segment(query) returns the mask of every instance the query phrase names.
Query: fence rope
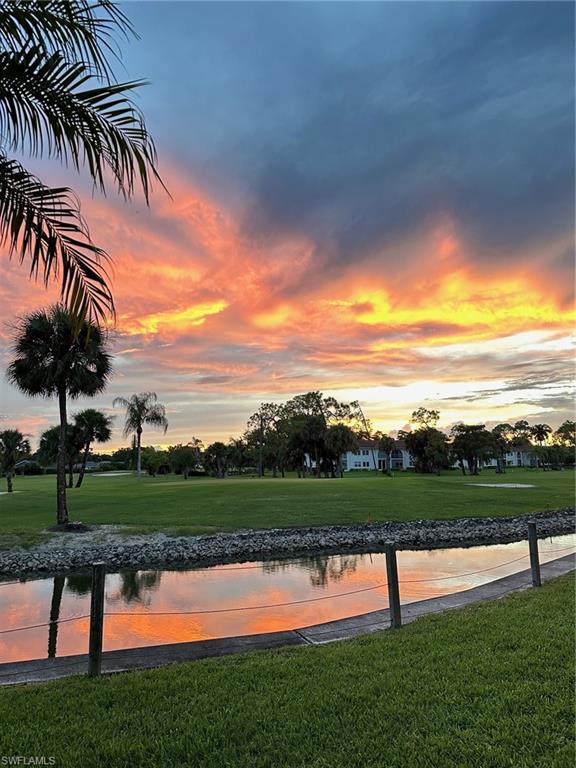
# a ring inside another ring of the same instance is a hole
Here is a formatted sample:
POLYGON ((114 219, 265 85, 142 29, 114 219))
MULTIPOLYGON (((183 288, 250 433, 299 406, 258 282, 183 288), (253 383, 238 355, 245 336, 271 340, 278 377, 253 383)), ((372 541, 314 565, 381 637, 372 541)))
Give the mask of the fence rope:
POLYGON ((466 576, 474 575, 497 569, 498 568, 523 560, 529 557, 529 553, 518 558, 483 569, 471 572, 468 572, 451 576, 439 577, 435 577, 427 579, 409 580, 400 580, 400 588, 403 584, 410 583, 420 583, 445 580, 462 578, 466 576))
POLYGON ((5 634, 20 631, 39 628, 47 627, 55 623, 57 624, 70 622, 83 619, 90 618, 90 614, 83 615, 78 615, 52 621, 31 625, 22 626, 3 630, 0 630, 0 634, 5 634))
POLYGON ((284 607, 298 604, 314 602, 353 595, 382 588, 387 586, 387 581, 376 585, 333 595, 328 595, 306 599, 273 604, 234 607, 230 608, 214 609, 191 611, 142 612, 105 612, 104 616, 132 616, 136 615, 143 616, 188 615, 208 614, 217 613, 237 612, 247 610, 267 609, 271 608, 284 607))

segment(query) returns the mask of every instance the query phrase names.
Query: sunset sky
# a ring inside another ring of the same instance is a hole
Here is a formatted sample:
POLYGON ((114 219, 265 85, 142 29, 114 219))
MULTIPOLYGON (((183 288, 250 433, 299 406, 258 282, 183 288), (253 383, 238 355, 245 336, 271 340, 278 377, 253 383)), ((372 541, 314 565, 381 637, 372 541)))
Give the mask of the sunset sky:
MULTIPOLYGON (((574 249, 574 5, 562 2, 286 3, 134 3, 123 6, 142 38, 123 45, 121 79, 145 77, 152 82, 137 96, 157 145, 161 173, 173 199, 157 188, 149 206, 93 194, 88 180, 49 161, 25 161, 49 184, 71 183, 78 192, 94 240, 112 254, 118 322, 112 337, 116 371, 105 395, 72 404, 71 412, 89 405, 110 410, 115 396, 152 389, 167 407, 169 433, 144 432, 145 444, 185 443, 194 435, 208 441, 240 434, 257 405, 317 388, 344 400, 360 399, 376 428, 401 429, 418 405, 440 409, 442 428, 458 420, 492 424, 523 418, 557 425, 572 413, 574 249)), ((28 281, 25 267, 0 260, 0 366, 8 365, 12 318, 49 303, 58 293, 28 281)), ((56 402, 26 399, 2 379, 0 386, 0 423, 36 435, 57 420, 56 402)), ((120 412, 112 447, 122 445, 120 412)))

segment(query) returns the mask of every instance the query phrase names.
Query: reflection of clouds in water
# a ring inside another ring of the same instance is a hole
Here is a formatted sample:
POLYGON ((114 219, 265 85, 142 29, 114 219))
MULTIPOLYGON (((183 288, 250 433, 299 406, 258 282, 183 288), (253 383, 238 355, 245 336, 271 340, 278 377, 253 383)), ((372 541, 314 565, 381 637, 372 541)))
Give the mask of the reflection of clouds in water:
MULTIPOLYGON (((300 558, 296 560, 232 565, 186 571, 126 571, 106 577, 106 611, 127 611, 131 616, 110 616, 105 619, 104 650, 291 629, 338 619, 387 607, 387 589, 382 588, 345 596, 337 595, 381 584, 387 580, 384 554, 347 554, 300 558), (283 603, 309 599, 316 601, 263 609, 181 616, 153 616, 152 612, 199 611, 283 603)), ((405 603, 468 589, 529 567, 527 541, 508 544, 479 547, 398 552, 401 599, 405 603), (522 560, 502 565, 523 556, 522 560)), ((0 613, 2 629, 38 623, 49 623, 55 580, 50 578, 0 586, 0 613)), ((48 626, 39 629, 0 635, 0 661, 42 658, 47 655, 49 630, 48 626)), ((90 574, 73 574, 67 577, 59 605, 59 617, 90 613, 90 574)), ((57 636, 57 655, 85 653, 87 649, 89 622, 84 620, 59 624, 57 636)), ((576 535, 569 535, 539 541, 541 563, 570 553, 576 543, 576 535)))

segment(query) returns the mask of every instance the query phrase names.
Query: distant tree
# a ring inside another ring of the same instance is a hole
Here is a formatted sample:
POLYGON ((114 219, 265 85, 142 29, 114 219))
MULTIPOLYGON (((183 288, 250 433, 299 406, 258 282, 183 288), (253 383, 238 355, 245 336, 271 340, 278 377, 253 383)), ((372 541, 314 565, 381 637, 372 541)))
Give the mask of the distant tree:
POLYGON ((113 463, 124 464, 128 469, 132 468, 132 463, 134 451, 132 446, 118 449, 111 454, 110 459, 113 463))
POLYGON ((496 456, 497 466, 496 472, 501 474, 506 472, 507 454, 510 452, 514 435, 514 428, 509 423, 502 423, 493 428, 492 432, 494 443, 496 456))
POLYGON ((378 449, 387 455, 386 469, 383 468, 383 473, 386 472, 391 476, 392 474, 392 453, 395 446, 395 442, 393 438, 388 435, 379 435, 378 440, 378 449))
MULTIPOLYGON (((230 466, 234 468, 240 476, 244 469, 250 466, 254 467, 254 450, 247 440, 243 438, 230 438, 228 449, 228 459, 230 466)), ((267 449, 269 447, 267 442, 267 449)))
POLYGON ((532 428, 527 420, 520 420, 515 422, 513 426, 514 435, 512 441, 513 447, 521 447, 527 443, 530 443, 532 436, 533 438, 532 428))
POLYGON ((265 470, 265 455, 274 437, 276 426, 282 415, 283 407, 275 403, 268 402, 261 404, 257 411, 248 419, 247 430, 244 437, 247 444, 252 447, 256 451, 258 458, 258 476, 263 478, 265 470))
POLYGON ((81 463, 81 458, 84 446, 84 435, 80 427, 73 423, 67 426, 66 443, 66 451, 68 463, 68 488, 73 488, 74 484, 74 467, 81 463))
POLYGON ((112 431, 113 417, 108 416, 102 412, 95 409, 86 409, 73 416, 74 422, 81 436, 83 451, 81 465, 78 478, 76 484, 76 488, 81 487, 83 480, 90 451, 91 444, 94 442, 103 443, 109 441, 112 435, 112 431))
POLYGON ((356 435, 349 426, 342 424, 336 424, 329 427, 326 432, 325 442, 328 453, 331 454, 331 461, 336 463, 336 472, 339 477, 343 478, 342 455, 349 451, 356 451, 358 448, 358 439, 356 435))
POLYGON ((146 471, 149 476, 154 477, 159 473, 164 474, 169 470, 169 456, 168 452, 160 449, 158 450, 151 446, 141 448, 141 466, 146 471))
MULTIPOLYGON (((37 457, 40 463, 44 466, 48 466, 56 463, 58 455, 58 448, 60 427, 57 425, 49 428, 40 435, 37 457)), ((68 460, 66 459, 66 465, 68 460)))
POLYGON ((56 304, 46 310, 40 310, 27 315, 20 321, 13 350, 15 356, 8 369, 8 379, 28 396, 58 397, 60 425, 57 467, 57 522, 61 525, 67 524, 69 520, 66 498, 66 458, 67 398, 92 397, 105 389, 111 370, 111 357, 107 350, 104 332, 98 327, 84 320, 79 326, 77 319, 61 305, 56 304))
POLYGON ((570 420, 565 420, 553 434, 553 439, 554 443, 570 448, 576 448, 576 421, 570 420))
POLYGON ((411 413, 410 423, 415 424, 418 429, 435 428, 440 418, 440 414, 438 410, 426 409, 425 407, 421 407, 411 413))
POLYGON ((203 458, 205 469, 214 476, 220 479, 225 478, 227 470, 229 457, 228 448, 224 443, 217 441, 208 446, 204 451, 203 458))
POLYGON ((165 434, 168 428, 168 421, 166 417, 165 407, 157 402, 157 394, 152 392, 144 392, 137 394, 133 394, 129 399, 118 397, 114 399, 113 406, 123 406, 126 410, 125 424, 123 433, 126 437, 135 432, 136 437, 136 469, 137 477, 141 478, 142 457, 141 439, 144 425, 148 425, 162 428, 165 434))
MULTIPOLYGON (((71 488, 73 484, 73 467, 80 459, 80 455, 83 445, 82 437, 78 428, 73 424, 68 424, 66 432, 65 455, 65 463, 68 474, 67 488, 71 488)), ((60 426, 53 426, 42 433, 40 437, 38 453, 38 458, 42 464, 49 465, 57 463, 58 459, 60 426)))
POLYGON ((483 464, 498 453, 493 434, 486 429, 484 425, 469 425, 460 423, 455 425, 451 431, 453 439, 451 446, 451 452, 458 459, 464 475, 465 471, 463 461, 466 461, 471 475, 478 475, 483 464))
POLYGON ((8 494, 13 492, 13 477, 16 464, 30 455, 30 446, 29 442, 19 430, 13 429, 0 431, 0 467, 6 478, 8 494))
POLYGON ((195 469, 200 462, 203 445, 201 440, 195 437, 186 444, 178 444, 174 446, 170 446, 167 450, 169 461, 172 471, 178 474, 182 474, 184 479, 188 479, 190 472, 195 469))
POLYGON ((552 454, 541 451, 552 432, 552 428, 547 424, 543 423, 534 425, 530 429, 531 437, 538 445, 539 450, 532 450, 532 454, 536 457, 537 466, 541 466, 545 471, 549 462, 552 454))
POLYGON ((443 433, 433 427, 423 427, 409 432, 401 431, 398 436, 405 441, 406 447, 414 461, 415 470, 424 473, 438 473, 442 467, 448 465, 448 459, 449 453, 447 439, 443 433))
POLYGON ((536 442, 541 446, 547 441, 553 430, 548 424, 542 423, 544 424, 536 424, 531 427, 531 435, 536 442))

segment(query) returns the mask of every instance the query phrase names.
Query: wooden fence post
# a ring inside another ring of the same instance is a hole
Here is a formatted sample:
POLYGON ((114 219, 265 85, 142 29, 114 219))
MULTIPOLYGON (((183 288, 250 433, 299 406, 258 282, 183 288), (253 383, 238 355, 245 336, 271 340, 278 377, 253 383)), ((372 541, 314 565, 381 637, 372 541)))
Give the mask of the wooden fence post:
POLYGON ((385 549, 388 587, 391 628, 397 628, 401 627, 401 613, 396 552, 394 545, 386 545, 385 549))
POLYGON ((528 534, 531 570, 532 576, 532 583, 534 587, 541 586, 541 580, 538 543, 536 524, 535 522, 528 522, 528 534))
POLYGON ((105 570, 106 564, 102 562, 93 563, 90 620, 88 675, 92 677, 99 676, 101 671, 102 646, 103 634, 104 612, 105 576, 105 570))

